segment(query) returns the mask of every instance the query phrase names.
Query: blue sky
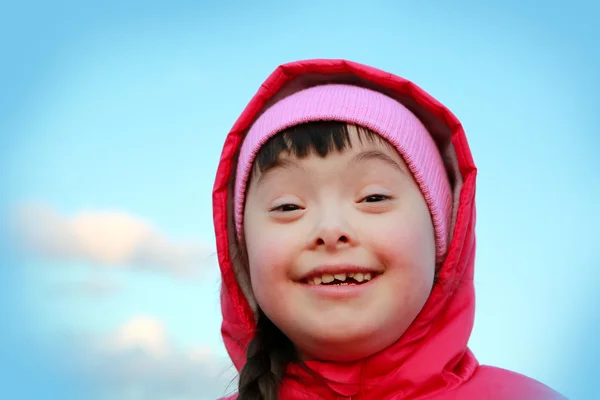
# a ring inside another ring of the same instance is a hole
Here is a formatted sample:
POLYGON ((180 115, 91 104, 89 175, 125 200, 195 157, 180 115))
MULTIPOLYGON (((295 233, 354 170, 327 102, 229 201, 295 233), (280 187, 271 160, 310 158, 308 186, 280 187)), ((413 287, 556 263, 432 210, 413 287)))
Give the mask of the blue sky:
POLYGON ((599 347, 593 334, 599 326, 592 312, 600 303, 596 278, 599 216, 596 205, 600 190, 597 125, 599 79, 597 6, 574 0, 568 8, 557 2, 510 2, 482 4, 478 2, 372 2, 289 3, 265 1, 260 6, 243 1, 158 3, 133 1, 126 4, 35 3, 12 6, 0 17, 2 53, 0 109, 2 204, 11 218, 22 205, 33 204, 38 216, 27 228, 76 226, 89 232, 106 216, 121 215, 118 225, 160 236, 167 243, 165 253, 144 256, 161 261, 151 269, 135 258, 113 265, 92 257, 71 260, 34 251, 16 252, 15 242, 5 242, 0 301, 0 314, 6 327, 0 347, 9 349, 19 363, 7 356, 1 369, 15 377, 7 392, 27 389, 21 382, 52 382, 49 392, 64 399, 77 381, 83 390, 122 399, 149 398, 148 389, 161 398, 216 398, 233 376, 220 340, 218 292, 219 278, 214 250, 211 205, 213 179, 225 134, 267 75, 280 63, 307 58, 344 58, 369 64, 411 79, 449 107, 463 122, 479 169, 478 200, 477 315, 471 345, 481 362, 507 368, 532 376, 574 398, 600 392, 588 380, 586 371, 599 347), (191 277, 175 274, 173 256, 188 253, 199 274, 191 277), (225 372, 207 384, 199 376, 214 366, 225 372), (122 365, 135 371, 124 383, 122 365), (87 226, 83 221, 83 212, 94 216, 87 226), (76 375, 68 367, 83 366, 76 375), (139 363, 152 366, 139 372, 139 363))

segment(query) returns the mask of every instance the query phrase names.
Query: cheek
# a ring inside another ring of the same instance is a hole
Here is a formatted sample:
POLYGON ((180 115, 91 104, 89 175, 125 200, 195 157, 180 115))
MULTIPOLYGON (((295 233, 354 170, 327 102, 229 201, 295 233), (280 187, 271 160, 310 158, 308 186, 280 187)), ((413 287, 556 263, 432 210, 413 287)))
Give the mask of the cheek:
POLYGON ((413 256, 420 255, 424 256, 430 253, 435 253, 435 242, 433 230, 425 224, 418 222, 412 224, 405 220, 396 223, 392 220, 385 222, 385 224, 378 232, 380 247, 388 252, 391 252, 397 255, 413 256))
POLYGON ((248 255, 249 269, 252 286, 256 298, 261 308, 266 309, 271 308, 269 304, 280 298, 285 290, 286 284, 290 282, 289 273, 289 267, 294 258, 294 244, 284 236, 275 234, 276 233, 264 228, 256 232, 252 231, 252 225, 249 224, 250 229, 246 232, 246 244, 248 255))
POLYGON ((290 258, 290 252, 293 252, 294 246, 294 242, 288 237, 272 229, 264 228, 254 231, 251 229, 246 232, 245 238, 249 261, 251 269, 255 269, 263 271, 266 273, 277 275, 284 271, 282 268, 286 263, 286 259, 290 258))
POLYGON ((421 275, 423 279, 428 279, 429 275, 433 276, 435 265, 435 239, 433 227, 428 210, 422 210, 417 207, 411 209, 410 213, 400 213, 393 218, 384 219, 381 224, 371 226, 368 236, 371 249, 384 261, 387 266, 401 269, 403 274, 416 275, 421 275))

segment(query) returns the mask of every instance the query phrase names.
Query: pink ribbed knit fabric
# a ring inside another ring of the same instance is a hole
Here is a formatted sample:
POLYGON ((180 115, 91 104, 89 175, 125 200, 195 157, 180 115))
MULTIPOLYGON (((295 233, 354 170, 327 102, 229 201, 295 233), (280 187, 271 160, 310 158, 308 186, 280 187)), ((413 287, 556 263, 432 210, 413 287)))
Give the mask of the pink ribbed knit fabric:
POLYGON ((436 235, 436 255, 439 262, 445 254, 449 235, 453 203, 450 185, 440 153, 426 128, 408 109, 397 101, 379 92, 355 86, 338 84, 328 84, 302 90, 276 103, 260 116, 249 129, 241 148, 238 162, 234 197, 236 231, 239 235, 242 231, 245 192, 248 178, 252 169, 255 156, 263 144, 273 136, 289 127, 303 123, 321 120, 342 121, 362 126, 371 130, 389 141, 398 151, 405 161, 419 186, 431 213, 436 235))

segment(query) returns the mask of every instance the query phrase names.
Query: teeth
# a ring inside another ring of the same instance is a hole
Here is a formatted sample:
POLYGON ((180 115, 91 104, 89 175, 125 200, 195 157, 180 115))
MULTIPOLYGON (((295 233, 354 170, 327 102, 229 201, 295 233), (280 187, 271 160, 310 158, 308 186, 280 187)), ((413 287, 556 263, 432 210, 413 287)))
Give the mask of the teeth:
POLYGON ((313 278, 308 280, 307 283, 313 285, 328 284, 337 281, 339 281, 334 284, 339 285, 349 285, 353 282, 345 282, 349 278, 353 278, 356 282, 360 283, 370 281, 373 277, 372 273, 352 272, 347 273, 325 274, 313 278))
POLYGON ((336 280, 342 281, 342 282, 346 280, 346 274, 344 273, 340 273, 342 274, 335 274, 334 277, 336 280))

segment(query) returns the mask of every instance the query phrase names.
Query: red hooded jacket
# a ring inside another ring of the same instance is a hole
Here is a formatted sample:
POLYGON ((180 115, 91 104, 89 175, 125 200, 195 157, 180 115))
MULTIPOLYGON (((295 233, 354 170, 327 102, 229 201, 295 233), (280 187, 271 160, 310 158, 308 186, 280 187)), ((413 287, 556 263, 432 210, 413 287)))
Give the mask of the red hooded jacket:
POLYGON ((262 110, 277 99, 301 88, 327 81, 353 83, 377 89, 399 100, 421 119, 438 143, 450 169, 449 173, 455 192, 455 203, 453 232, 447 255, 431 294, 422 311, 398 342, 382 352, 365 359, 345 364, 311 361, 306 364, 321 380, 294 365, 289 367, 280 392, 281 399, 378 399, 557 399, 562 397, 541 383, 516 373, 493 367, 481 366, 467 346, 474 322, 475 297, 473 284, 475 247, 475 184, 477 171, 461 123, 449 110, 412 82, 377 69, 356 63, 342 60, 306 60, 279 66, 262 85, 245 109, 226 138, 217 172, 213 195, 213 212, 218 254, 222 277, 221 301, 223 318, 222 333, 226 348, 238 372, 244 366, 247 345, 253 336, 255 325, 253 310, 236 278, 231 259, 227 214, 230 192, 230 182, 235 166, 235 157, 247 129, 262 110))

